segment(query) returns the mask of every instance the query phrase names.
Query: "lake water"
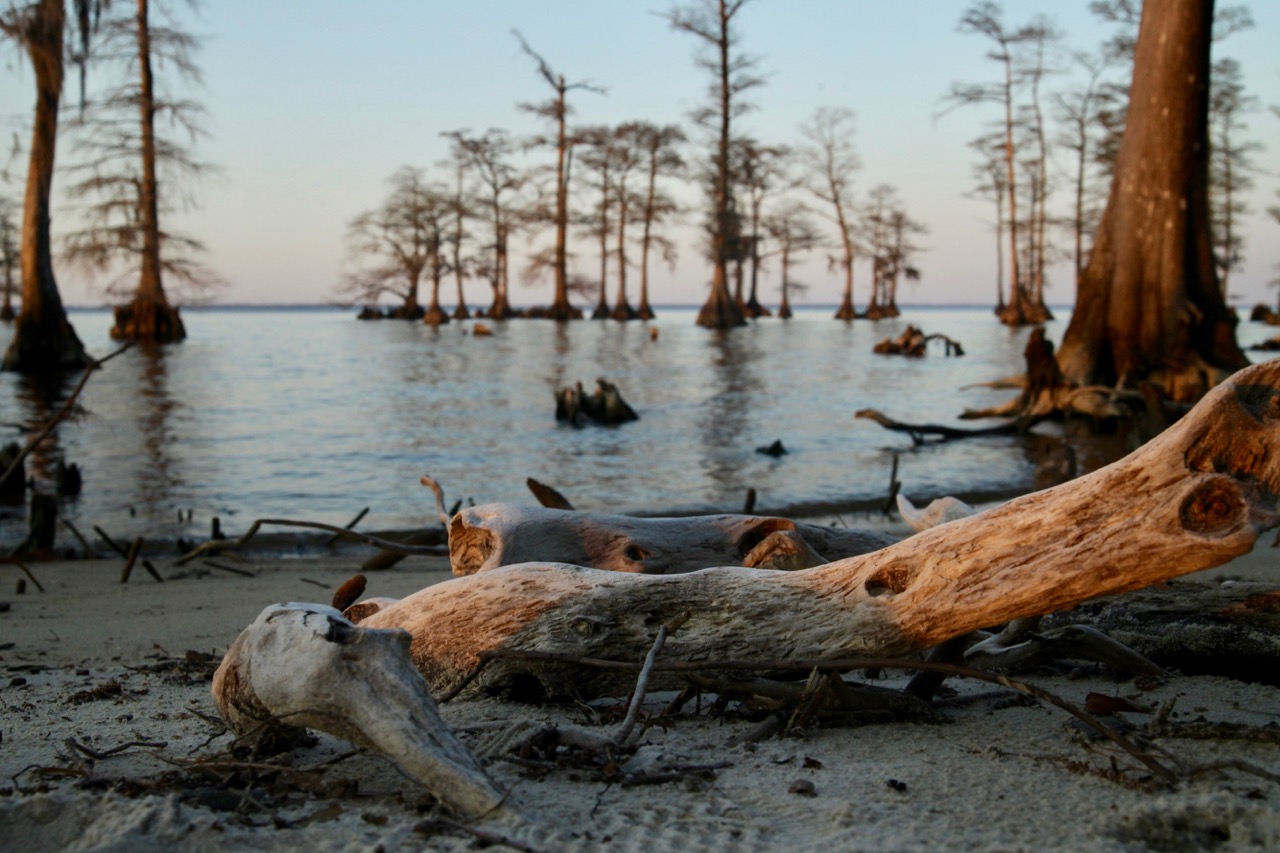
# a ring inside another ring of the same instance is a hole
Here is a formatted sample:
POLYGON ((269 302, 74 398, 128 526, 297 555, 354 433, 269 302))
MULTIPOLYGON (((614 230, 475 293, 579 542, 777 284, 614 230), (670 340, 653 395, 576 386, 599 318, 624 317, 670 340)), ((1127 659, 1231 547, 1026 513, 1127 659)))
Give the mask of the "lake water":
MULTIPOLYGON (((1037 444, 1008 436, 920 446, 852 414, 869 406, 904 421, 973 425, 956 418, 964 408, 996 405, 1016 392, 967 386, 1019 373, 1027 330, 1007 330, 984 308, 908 308, 898 320, 847 324, 831 320, 831 308, 801 310, 790 322, 767 318, 724 335, 697 328, 692 308, 666 308, 653 323, 515 321, 491 324, 493 336, 474 336, 470 321, 433 329, 410 322, 357 322, 349 312, 332 309, 209 309, 183 312, 190 339, 157 355, 132 349, 90 378, 74 416, 28 467, 42 479, 60 458, 80 465, 84 492, 61 509, 85 533, 95 524, 120 537, 205 537, 213 515, 233 534, 260 516, 343 524, 369 506, 362 530, 415 527, 433 518, 431 493, 418 483, 428 473, 443 485, 447 500, 534 502, 524 482, 531 476, 559 488, 578 508, 659 515, 740 510, 748 487, 758 491, 757 511, 828 516, 862 507, 886 494, 895 454, 904 492, 914 498, 988 490, 1028 490, 1034 481, 1037 444), (580 380, 589 390, 599 376, 615 382, 641 418, 620 427, 573 429, 554 420, 554 390, 580 380), (939 342, 923 360, 872 355, 873 344, 910 324, 962 341, 967 355, 947 359, 939 342), (790 452, 778 459, 755 452, 778 438, 790 452)), ((19 440, 57 409, 13 374, 0 374, 0 420, 9 440, 19 440)), ((74 311, 71 320, 93 355, 112 351, 106 311, 74 311)), ((12 545, 25 535, 25 510, 15 507, 0 515, 0 541, 12 545)), ((1273 334, 1259 324, 1241 323, 1240 338, 1246 346, 1273 334)), ((1046 329, 1051 340, 1060 341, 1067 311, 1046 329)))

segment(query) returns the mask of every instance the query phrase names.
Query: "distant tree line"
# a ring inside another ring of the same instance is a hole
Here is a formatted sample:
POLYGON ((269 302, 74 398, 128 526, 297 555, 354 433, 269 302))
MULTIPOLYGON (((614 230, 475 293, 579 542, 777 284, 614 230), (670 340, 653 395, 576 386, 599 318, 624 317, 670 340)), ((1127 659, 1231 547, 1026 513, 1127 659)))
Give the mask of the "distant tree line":
POLYGON ((745 97, 764 81, 754 72, 759 60, 740 51, 736 20, 748 0, 702 0, 663 15, 675 31, 695 36, 698 64, 709 77, 707 102, 691 116, 696 139, 679 126, 632 120, 613 126, 571 123, 570 95, 606 93, 589 79, 570 82, 516 32, 521 47, 552 92, 546 101, 519 107, 545 121, 547 132, 521 140, 502 130, 445 132, 452 143, 450 158, 436 167, 441 177, 429 180, 423 170, 405 166, 394 172, 382 204, 353 218, 348 225, 348 267, 338 291, 348 304, 365 306, 361 316, 418 319, 437 325, 451 319, 439 300, 439 282, 450 275, 459 283, 453 317, 470 315, 460 284, 468 278, 487 282, 492 294, 483 314, 495 320, 514 316, 510 288, 512 240, 517 234, 528 243, 551 231, 551 244, 530 252, 519 275, 529 283, 551 277, 554 287, 552 304, 523 310, 523 315, 569 321, 587 315, 571 299, 592 301, 592 319, 651 320, 650 274, 656 260, 675 263, 672 227, 694 212, 679 204, 678 181, 700 187, 704 194, 702 249, 711 267, 710 288, 696 322, 707 327, 728 328, 771 313, 761 296, 762 279, 770 274, 781 297, 779 315, 790 316, 789 294, 806 286, 790 277, 797 263, 810 252, 828 250, 831 269, 840 271, 845 286, 837 318, 848 319, 896 315, 898 282, 920 276, 915 260, 924 226, 909 216, 894 187, 882 184, 859 200, 853 188, 861 164, 853 142, 854 114, 845 108, 821 108, 800 130, 796 146, 762 142, 742 131, 738 118, 751 107, 745 97), (865 311, 854 310, 854 265, 863 258, 874 270, 865 311), (552 152, 554 160, 523 166, 531 151, 552 152), (425 305, 419 293, 425 279, 433 286, 425 305), (376 306, 387 297, 396 303, 386 310, 376 306), (631 272, 638 270, 634 306, 631 272), (590 255, 594 270, 578 262, 590 255))

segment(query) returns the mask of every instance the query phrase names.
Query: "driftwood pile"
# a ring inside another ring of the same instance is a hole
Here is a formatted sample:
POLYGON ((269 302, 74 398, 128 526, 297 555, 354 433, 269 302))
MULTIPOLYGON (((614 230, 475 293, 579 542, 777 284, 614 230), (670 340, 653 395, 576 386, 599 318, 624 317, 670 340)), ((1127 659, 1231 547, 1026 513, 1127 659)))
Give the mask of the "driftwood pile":
POLYGON ((598 377, 596 389, 591 395, 585 393, 581 382, 562 388, 556 395, 556 419, 578 428, 590 423, 606 426, 614 426, 640 419, 638 415, 622 396, 615 384, 598 377))
MULTIPOLYGON (((1173 427, 1128 457, 1091 474, 976 515, 951 521, 879 550, 791 572, 743 568, 744 558, 775 534, 797 534, 808 546, 808 531, 732 521, 716 535, 737 563, 678 574, 646 574, 646 546, 677 534, 632 520, 547 509, 523 518, 458 522, 463 575, 398 601, 362 602, 344 614, 319 604, 268 608, 232 645, 214 679, 214 696, 223 715, 237 731, 313 726, 387 752, 446 803, 466 815, 510 814, 516 809, 435 715, 432 695, 451 695, 460 689, 533 697, 587 697, 631 691, 642 697, 649 679, 668 686, 697 683, 690 672, 712 669, 711 686, 730 673, 801 668, 813 673, 803 701, 839 697, 844 689, 824 674, 884 664, 871 662, 951 643, 979 629, 1069 608, 1089 599, 1143 587, 1225 562, 1250 550, 1261 532, 1277 525, 1276 503, 1280 490, 1280 362, 1246 368, 1210 393, 1173 427), (612 571, 569 565, 563 559, 614 563, 612 571)), ((1175 774, 1145 751, 1133 748, 1129 754, 1168 781, 1175 774)), ((596 736, 597 747, 620 749, 627 737, 596 736)), ((950 673, 945 664, 920 662, 912 668, 950 673)), ((1103 725, 1101 732, 1123 747, 1128 741, 1103 725)), ((1093 726, 1098 722, 1078 708, 1070 711, 1093 726)), ((703 542, 705 529, 681 533, 703 542)), ((660 572, 676 571, 665 554, 660 572)), ((1027 689, 1044 701, 1062 701, 1027 689)))

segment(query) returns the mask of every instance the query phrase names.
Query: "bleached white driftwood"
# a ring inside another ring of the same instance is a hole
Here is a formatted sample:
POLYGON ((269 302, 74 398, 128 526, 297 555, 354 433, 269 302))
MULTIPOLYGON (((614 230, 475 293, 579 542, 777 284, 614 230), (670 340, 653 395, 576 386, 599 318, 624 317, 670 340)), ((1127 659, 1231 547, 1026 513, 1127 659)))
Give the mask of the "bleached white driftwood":
POLYGON ((451 565, 455 575, 467 575, 515 563, 555 561, 621 572, 652 574, 682 573, 713 566, 749 566, 806 567, 849 556, 868 553, 895 543, 897 538, 877 531, 826 527, 774 517, 730 514, 672 518, 649 518, 503 504, 490 504, 462 509, 450 521, 449 536, 451 565))
MULTIPOLYGON (((412 658, 434 689, 450 688, 477 665, 480 653, 498 650, 537 650, 638 661, 652 644, 660 626, 687 611, 691 617, 667 645, 663 659, 821 658, 908 653, 979 628, 1066 608, 1092 597, 1133 589, 1222 563, 1250 550, 1261 531, 1276 525, 1275 503, 1280 484, 1280 361, 1246 368, 1218 387, 1176 425, 1125 459, 1084 477, 925 532, 873 553, 797 572, 712 568, 688 574, 651 576, 586 569, 559 563, 526 564, 480 572, 430 587, 366 618, 364 626, 405 628, 412 634, 412 658)), ((606 675, 561 663, 504 659, 492 662, 476 682, 481 688, 532 687, 553 694, 588 694, 620 686, 606 675)))
POLYGON ((233 730, 242 733, 262 727, 303 727, 321 730, 389 755, 443 803, 467 818, 509 812, 500 790, 442 720, 423 679, 409 658, 409 635, 402 630, 379 630, 354 626, 333 608, 315 604, 289 604, 269 606, 233 643, 213 677, 213 692, 220 711, 233 730))
POLYGON ((904 521, 917 533, 955 520, 973 515, 976 511, 972 506, 956 498, 949 496, 933 500, 924 510, 917 509, 909 499, 900 493, 896 497, 897 508, 904 521))

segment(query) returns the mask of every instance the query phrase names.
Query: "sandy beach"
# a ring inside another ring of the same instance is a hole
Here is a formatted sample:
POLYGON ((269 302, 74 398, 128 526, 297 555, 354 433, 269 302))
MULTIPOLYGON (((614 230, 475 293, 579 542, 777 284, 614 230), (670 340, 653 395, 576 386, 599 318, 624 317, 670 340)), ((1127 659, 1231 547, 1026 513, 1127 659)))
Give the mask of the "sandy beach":
MULTIPOLYGON (((525 819, 460 827, 390 761, 323 734, 310 746, 268 760, 226 752, 232 740, 217 721, 208 681, 227 644, 269 603, 328 600, 368 552, 218 559, 248 575, 196 563, 173 569, 171 558, 155 558, 163 584, 138 571, 122 585, 119 559, 34 563, 30 569, 45 590, 13 594, 23 572, 11 565, 0 566, 0 709, 0 837, 10 850, 312 849, 323 850, 472 849, 485 839, 531 850, 1013 850, 1276 849, 1280 843, 1280 688, 1209 675, 1117 682, 1092 665, 1025 676, 1025 680, 1083 707, 1090 694, 1122 698, 1140 710, 1112 716, 1179 776, 1167 782, 1059 709, 988 684, 950 679, 933 720, 825 727, 742 743, 760 717, 736 701, 716 708, 710 696, 645 730, 635 753, 606 766, 562 752, 554 757, 506 752, 519 735, 541 724, 615 726, 623 698, 551 707, 463 697, 441 706, 444 717, 509 793, 525 819), (1152 710, 1175 701, 1162 736, 1145 737, 1152 710)), ((370 576, 367 595, 399 597, 450 576, 446 557, 415 557, 370 576)), ((1275 584, 1275 551, 1261 544, 1254 553, 1188 580, 1216 586, 1238 577, 1275 584)), ((651 694, 645 710, 656 714, 673 694, 651 694)), ((888 672, 876 685, 902 686, 905 676, 888 672)))

